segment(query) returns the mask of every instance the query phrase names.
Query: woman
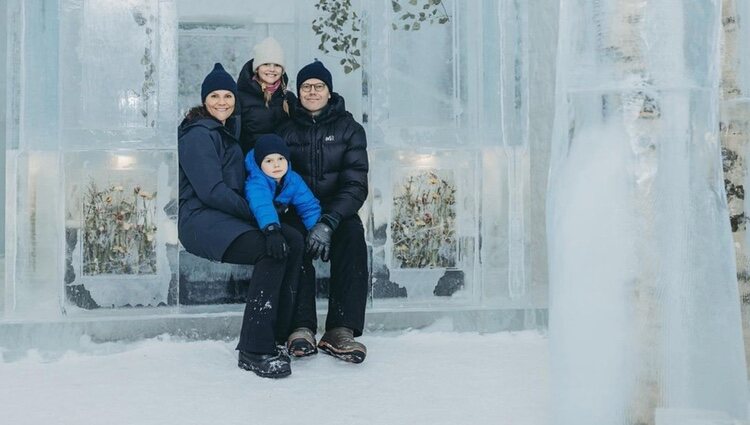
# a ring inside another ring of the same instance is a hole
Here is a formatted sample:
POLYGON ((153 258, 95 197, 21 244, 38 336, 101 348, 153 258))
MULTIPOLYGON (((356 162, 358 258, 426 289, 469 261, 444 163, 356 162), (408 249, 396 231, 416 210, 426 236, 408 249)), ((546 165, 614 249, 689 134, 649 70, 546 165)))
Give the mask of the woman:
POLYGON ((254 148, 256 140, 260 135, 275 132, 276 128, 288 119, 288 105, 293 104, 296 100, 295 96, 286 90, 288 78, 285 72, 285 62, 283 50, 278 42, 273 37, 268 37, 254 47, 254 57, 243 66, 238 78, 238 93, 241 109, 241 115, 242 129, 240 142, 244 155, 254 148))
POLYGON ((270 226, 262 231, 250 225, 251 213, 243 192, 246 175, 243 154, 238 143, 239 119, 234 115, 237 86, 231 77, 218 62, 203 81, 201 89, 202 104, 188 111, 178 130, 179 178, 180 187, 179 238, 187 251, 210 260, 241 264, 254 264, 238 346, 240 367, 263 377, 280 378, 291 374, 288 355, 277 346, 284 343, 288 335, 303 253, 303 239, 299 232, 287 226, 270 226))

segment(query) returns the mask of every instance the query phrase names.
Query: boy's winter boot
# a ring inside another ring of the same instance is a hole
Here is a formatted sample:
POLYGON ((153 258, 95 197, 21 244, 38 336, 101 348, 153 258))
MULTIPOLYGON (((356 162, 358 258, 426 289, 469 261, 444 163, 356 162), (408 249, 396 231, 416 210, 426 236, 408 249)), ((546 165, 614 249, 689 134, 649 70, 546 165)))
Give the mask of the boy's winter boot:
POLYGON ((351 329, 343 327, 338 327, 325 332, 318 345, 319 348, 328 354, 348 362, 355 363, 360 363, 364 361, 366 354, 366 349, 365 345, 354 340, 353 333, 351 329))
POLYGON ((261 354, 239 351, 238 366, 243 369, 253 372, 260 377, 273 378, 281 378, 291 375, 291 370, 289 358, 281 355, 280 353, 270 354, 261 354))
POLYGON ((303 357, 316 354, 318 350, 317 350, 315 338, 313 331, 307 328, 301 327, 303 328, 296 328, 288 338, 287 345, 288 352, 295 357, 303 357))

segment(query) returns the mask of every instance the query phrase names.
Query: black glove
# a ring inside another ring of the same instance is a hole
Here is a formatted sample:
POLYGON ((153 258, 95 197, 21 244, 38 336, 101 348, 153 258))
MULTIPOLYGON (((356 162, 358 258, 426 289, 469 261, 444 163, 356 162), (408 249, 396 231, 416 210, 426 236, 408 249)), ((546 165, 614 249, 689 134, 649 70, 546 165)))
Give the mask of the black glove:
POLYGON ((313 259, 317 259, 319 257, 324 261, 328 261, 329 257, 332 231, 331 227, 321 222, 317 222, 310 230, 307 237, 307 252, 312 255, 313 259))
POLYGON ((263 231, 266 238, 266 251, 267 255, 275 259, 281 259, 286 257, 288 253, 288 247, 285 239, 282 233, 281 233, 279 225, 275 224, 269 224, 263 231))

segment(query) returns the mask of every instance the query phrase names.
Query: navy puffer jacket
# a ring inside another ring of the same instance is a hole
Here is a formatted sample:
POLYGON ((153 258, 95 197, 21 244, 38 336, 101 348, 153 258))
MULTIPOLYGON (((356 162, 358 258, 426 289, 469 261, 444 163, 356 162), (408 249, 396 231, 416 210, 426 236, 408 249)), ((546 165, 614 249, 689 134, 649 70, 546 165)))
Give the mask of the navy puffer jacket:
POLYGON ((239 121, 238 117, 230 117, 224 125, 212 118, 203 117, 192 120, 183 120, 178 130, 179 180, 179 220, 178 229, 180 241, 187 251, 201 257, 220 262, 229 245, 241 234, 256 228, 250 224, 251 214, 248 203, 242 194, 246 176, 242 152, 238 143, 239 121))
POLYGON ((328 104, 316 117, 312 117, 302 106, 298 99, 291 107, 291 120, 285 123, 277 129, 277 134, 284 138, 291 151, 291 162, 295 165, 295 169, 301 176, 321 203, 324 221, 328 216, 333 219, 327 222, 335 227, 341 219, 355 215, 365 202, 368 192, 368 168, 367 143, 364 129, 345 108, 345 99, 336 93, 332 93, 328 104))
MULTIPOLYGON (((296 96, 280 87, 272 95, 268 105, 266 106, 263 92, 260 84, 254 78, 253 61, 252 59, 243 66, 237 80, 239 102, 242 126, 240 143, 244 155, 254 148, 257 138, 263 134, 274 133, 277 127, 288 120, 289 116, 283 109, 283 103, 286 99, 290 108, 296 101, 296 96)), ((283 85, 287 86, 288 78, 285 72, 282 76, 283 85)))

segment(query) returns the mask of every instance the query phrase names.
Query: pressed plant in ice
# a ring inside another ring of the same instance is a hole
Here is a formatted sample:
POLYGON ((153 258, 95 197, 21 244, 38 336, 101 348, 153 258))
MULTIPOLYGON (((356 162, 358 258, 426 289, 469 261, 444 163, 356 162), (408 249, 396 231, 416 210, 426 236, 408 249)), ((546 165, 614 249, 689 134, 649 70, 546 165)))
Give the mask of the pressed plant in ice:
POLYGON ((390 224, 391 237, 393 242, 393 258, 400 268, 423 268, 454 267, 456 262, 456 210, 455 185, 450 170, 423 170, 408 176, 398 182, 394 190, 393 214, 390 224))
POLYGON ((153 28, 155 18, 153 14, 147 17, 141 10, 133 9, 132 14, 134 20, 138 26, 143 27, 148 39, 148 43, 144 49, 144 54, 141 60, 144 70, 144 80, 141 89, 140 95, 142 102, 142 106, 139 112, 146 120, 149 126, 154 128, 155 122, 153 119, 149 121, 148 101, 155 95, 156 89, 155 90, 156 82, 156 67, 152 53, 154 41, 154 32, 153 28))
MULTIPOLYGON (((351 0, 318 0, 314 7, 320 12, 320 16, 316 17, 312 22, 312 28, 316 35, 320 37, 319 50, 327 54, 333 50, 341 55, 339 62, 347 74, 361 67, 361 48, 360 36, 362 25, 362 17, 355 12, 351 0)), ((442 0, 391 0, 391 8, 394 14, 394 20, 391 24, 393 30, 416 31, 420 29, 422 24, 444 24, 451 21, 442 0)))
POLYGON ((139 186, 127 189, 121 185, 111 185, 101 190, 91 179, 83 198, 82 223, 82 241, 83 261, 82 270, 84 275, 115 274, 156 274, 156 243, 155 204, 156 192, 144 190, 139 186))

